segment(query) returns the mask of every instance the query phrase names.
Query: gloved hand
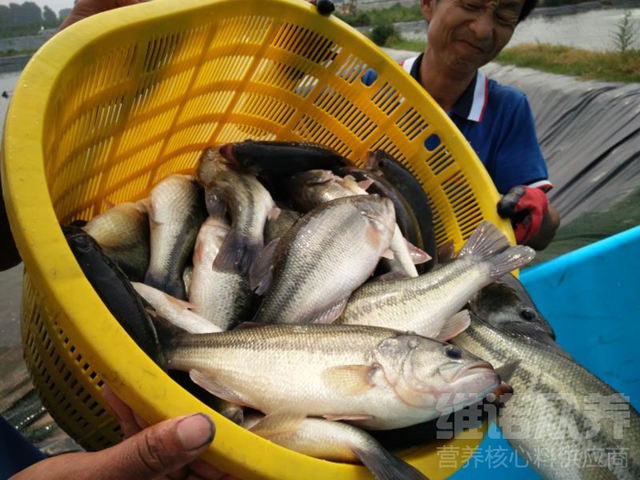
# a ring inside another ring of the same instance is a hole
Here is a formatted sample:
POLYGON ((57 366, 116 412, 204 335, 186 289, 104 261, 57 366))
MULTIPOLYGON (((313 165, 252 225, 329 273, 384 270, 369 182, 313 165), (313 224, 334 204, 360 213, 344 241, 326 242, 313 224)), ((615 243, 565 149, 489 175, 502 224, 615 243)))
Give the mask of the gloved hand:
POLYGON ((531 238, 535 237, 540 231, 543 219, 548 210, 548 201, 545 193, 541 189, 520 185, 512 188, 498 203, 498 212, 500 216, 511 219, 516 238, 517 244, 527 244, 531 238))

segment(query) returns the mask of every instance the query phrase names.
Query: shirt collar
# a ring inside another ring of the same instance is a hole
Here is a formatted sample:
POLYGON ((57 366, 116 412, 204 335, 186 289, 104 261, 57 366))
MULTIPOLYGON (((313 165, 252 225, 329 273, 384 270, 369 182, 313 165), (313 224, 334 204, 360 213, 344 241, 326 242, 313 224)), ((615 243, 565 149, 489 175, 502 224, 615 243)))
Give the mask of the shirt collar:
MULTIPOLYGON (((488 98, 488 79, 479 69, 473 80, 453 107, 449 112, 471 121, 478 122, 482 121, 488 98)), ((410 58, 402 62, 401 66, 419 83, 419 68, 423 53, 418 56, 410 58)))

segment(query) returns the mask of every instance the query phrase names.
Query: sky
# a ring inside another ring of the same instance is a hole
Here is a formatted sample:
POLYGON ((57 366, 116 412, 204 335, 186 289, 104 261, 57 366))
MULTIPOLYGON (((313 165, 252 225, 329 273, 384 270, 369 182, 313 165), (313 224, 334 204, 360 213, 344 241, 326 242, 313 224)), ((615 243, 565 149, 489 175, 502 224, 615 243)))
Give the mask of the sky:
MULTIPOLYGON (((42 9, 45 5, 50 7, 56 14, 62 9, 66 8, 70 8, 74 5, 74 0, 28 0, 38 4, 42 9)), ((22 4, 26 0, 0 0, 0 5, 7 5, 10 3, 15 3, 22 4)))

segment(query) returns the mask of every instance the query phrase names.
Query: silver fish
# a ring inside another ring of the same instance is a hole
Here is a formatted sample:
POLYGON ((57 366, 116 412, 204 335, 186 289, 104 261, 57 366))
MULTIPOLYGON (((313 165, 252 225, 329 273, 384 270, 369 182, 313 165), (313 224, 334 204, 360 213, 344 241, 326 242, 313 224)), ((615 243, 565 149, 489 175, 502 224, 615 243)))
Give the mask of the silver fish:
POLYGON ((148 204, 149 216, 151 227, 151 254, 149 268, 143 282, 181 300, 186 298, 182 275, 191 255, 199 228, 206 217, 206 210, 204 204, 204 196, 201 189, 192 177, 181 175, 171 175, 155 186, 151 193, 148 204))
MULTIPOLYGON (((340 177, 327 170, 311 170, 294 176, 289 182, 291 201, 306 213, 321 204, 335 199, 358 195, 368 195, 365 187, 369 184, 365 182, 357 182, 350 176, 340 177)), ((415 264, 427 262, 431 258, 424 252, 406 241, 397 223, 389 248, 393 254, 393 258, 385 258, 381 261, 391 271, 400 272, 410 277, 417 277, 418 273, 415 264)))
POLYGON ((229 233, 216 258, 215 265, 221 269, 234 270, 241 274, 246 274, 253 261, 264 246, 264 228, 268 217, 277 217, 279 212, 270 194, 254 175, 235 170, 221 154, 219 147, 211 147, 203 153, 196 170, 196 178, 205 187, 207 207, 210 215, 220 219, 227 210, 232 220, 232 229, 229 233))
POLYGON ((330 420, 346 420, 371 429, 398 428, 426 421, 459 409, 484 397, 499 385, 500 378, 490 365, 457 347, 415 335, 372 327, 324 325, 270 325, 251 328, 242 328, 215 334, 193 335, 168 330, 166 324, 157 324, 158 332, 167 360, 166 368, 188 372, 195 383, 216 396, 238 405, 247 406, 269 414, 281 410, 308 416, 322 416, 330 420))
POLYGON ((281 414, 277 413, 265 416, 256 412, 245 415, 243 426, 258 435, 286 448, 317 458, 344 463, 363 463, 378 480, 392 480, 403 479, 424 480, 428 478, 410 465, 387 451, 373 438, 361 429, 344 423, 303 417, 298 415, 281 414))
POLYGON ((265 245, 267 245, 274 240, 281 238, 295 223, 302 215, 296 211, 286 208, 280 207, 280 213, 276 219, 268 219, 265 226, 264 239, 265 245))
POLYGON ((484 288, 470 303, 472 311, 476 313, 469 329, 455 339, 454 343, 497 364, 518 364, 509 382, 513 387, 514 393, 502 410, 498 425, 513 448, 542 478, 555 479, 640 479, 640 417, 637 410, 615 390, 580 365, 553 341, 552 330, 523 291, 512 287, 514 278, 507 283, 493 284, 484 288))
POLYGON ((484 286, 507 273, 526 264, 534 257, 535 253, 531 248, 522 246, 509 247, 508 239, 490 222, 483 222, 472 234, 455 261, 436 270, 412 279, 400 279, 369 283, 354 292, 342 315, 336 322, 340 324, 354 324, 375 326, 415 332, 421 335, 447 340, 464 330, 470 321, 466 313, 458 313, 468 300, 484 286))
POLYGON ((196 334, 201 333, 213 333, 223 331, 213 323, 190 310, 194 307, 192 304, 175 298, 159 290, 144 284, 132 281, 132 285, 140 296, 152 306, 156 313, 187 332, 196 334))
POLYGON ((135 203, 131 202, 118 204, 92 219, 82 228, 97 241, 105 254, 114 260, 131 281, 142 281, 148 268, 150 255, 150 229, 148 216, 145 201, 135 203))
POLYGON ((229 330, 242 320, 250 320, 253 295, 248 279, 233 271, 221 270, 213 263, 230 231, 230 227, 224 222, 213 217, 209 217, 200 228, 196 242, 193 258, 193 272, 190 285, 189 300, 193 307, 193 312, 205 318, 222 330, 229 330))
POLYGON ((258 286, 257 293, 261 294, 268 290, 254 321, 261 323, 300 323, 307 322, 330 323, 339 315, 352 291, 362 284, 372 273, 381 257, 388 249, 395 223, 393 207, 390 201, 377 196, 366 195, 342 198, 323 204, 301 218, 289 232, 277 242, 269 245, 252 268, 251 279, 253 287, 258 286), (272 275, 273 281, 268 288, 272 275))

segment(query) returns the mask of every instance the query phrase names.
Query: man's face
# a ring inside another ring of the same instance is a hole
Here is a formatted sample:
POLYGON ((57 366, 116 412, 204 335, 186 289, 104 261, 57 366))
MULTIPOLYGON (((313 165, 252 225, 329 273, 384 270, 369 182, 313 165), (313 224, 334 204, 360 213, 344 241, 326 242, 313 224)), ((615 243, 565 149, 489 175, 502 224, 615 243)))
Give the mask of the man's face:
POLYGON ((472 73, 495 58, 511 39, 525 0, 421 0, 421 8, 426 19, 429 23, 428 44, 438 60, 458 72, 464 74, 472 73))

